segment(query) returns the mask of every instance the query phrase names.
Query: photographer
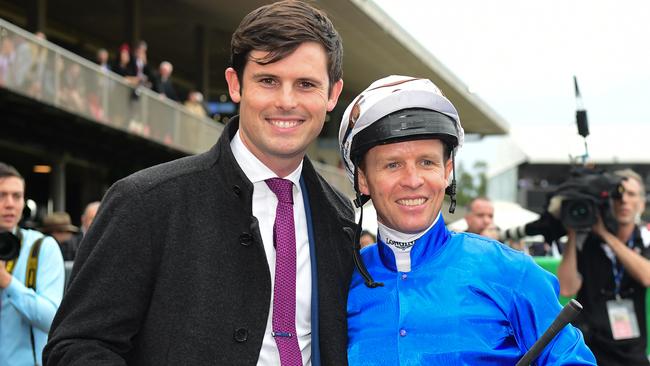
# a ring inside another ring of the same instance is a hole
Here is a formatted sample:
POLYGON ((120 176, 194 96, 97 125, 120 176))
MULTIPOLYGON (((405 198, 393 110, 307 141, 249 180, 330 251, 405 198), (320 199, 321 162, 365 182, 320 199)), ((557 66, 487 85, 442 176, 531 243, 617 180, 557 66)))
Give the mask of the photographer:
POLYGON ((581 245, 581 234, 567 227, 568 239, 558 271, 561 296, 572 296, 577 293, 577 300, 584 305, 584 311, 576 323, 584 334, 586 342, 596 356, 599 365, 649 365, 646 354, 647 334, 645 309, 646 287, 650 286, 650 232, 644 227, 638 225, 638 218, 645 208, 645 191, 642 178, 630 169, 614 172, 623 179, 621 196, 613 201, 614 214, 618 227, 615 233, 608 231, 600 217, 581 245))
MULTIPOLYGON (((8 231, 14 234, 17 238, 15 247, 18 253, 17 257, 0 261, 0 365, 40 365, 42 350, 46 342, 49 329, 63 295, 64 283, 64 263, 58 245, 53 238, 44 236, 38 231, 22 229, 17 226, 21 218, 24 206, 25 181, 15 168, 0 162, 0 231, 9 236, 8 231), (36 274, 30 278, 35 281, 26 281, 27 270, 36 274)), ((0 247, 4 248, 15 243, 2 240, 0 247)), ((3 253, 12 251, 1 250, 3 253)))

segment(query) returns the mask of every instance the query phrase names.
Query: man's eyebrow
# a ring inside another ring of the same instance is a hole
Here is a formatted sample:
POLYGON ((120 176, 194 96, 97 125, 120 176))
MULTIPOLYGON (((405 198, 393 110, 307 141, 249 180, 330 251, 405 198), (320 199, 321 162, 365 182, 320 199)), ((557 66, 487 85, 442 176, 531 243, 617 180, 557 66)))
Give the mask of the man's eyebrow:
POLYGON ((263 73, 253 73, 252 77, 255 78, 277 78, 277 75, 265 72, 263 73))
POLYGON ((298 78, 298 81, 307 81, 318 85, 322 85, 324 82, 321 80, 317 78, 309 77, 302 77, 298 78))

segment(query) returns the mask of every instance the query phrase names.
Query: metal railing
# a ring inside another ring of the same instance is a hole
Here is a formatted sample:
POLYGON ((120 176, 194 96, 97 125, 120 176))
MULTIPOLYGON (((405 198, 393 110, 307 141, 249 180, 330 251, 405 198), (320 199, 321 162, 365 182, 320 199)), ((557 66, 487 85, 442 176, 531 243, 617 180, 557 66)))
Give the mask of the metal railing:
POLYGON ((184 107, 145 87, 130 85, 124 78, 58 46, 37 37, 5 21, 0 18, 0 86, 15 92, 84 117, 90 120, 146 138, 190 154, 202 152, 210 148, 224 129, 222 125, 208 118, 191 114, 184 107))

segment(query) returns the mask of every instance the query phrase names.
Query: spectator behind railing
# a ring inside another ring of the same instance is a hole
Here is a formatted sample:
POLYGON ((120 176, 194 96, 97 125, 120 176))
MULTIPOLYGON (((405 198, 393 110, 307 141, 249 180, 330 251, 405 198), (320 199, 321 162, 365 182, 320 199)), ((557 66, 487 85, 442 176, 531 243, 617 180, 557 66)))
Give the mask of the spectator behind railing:
POLYGON ((9 71, 12 67, 14 63, 15 57, 15 47, 13 38, 9 37, 3 37, 0 41, 0 86, 14 86, 10 77, 11 73, 9 71))
POLYGON ((125 43, 120 46, 115 64, 112 69, 116 73, 121 76, 125 78, 128 84, 132 86, 136 86, 138 82, 137 74, 137 70, 135 68, 135 64, 131 62, 130 47, 125 43))
POLYGON ((67 62, 60 85, 60 102, 65 106, 77 112, 86 113, 87 107, 85 82, 82 74, 81 65, 75 62, 67 62))
POLYGON ((147 57, 147 43, 141 40, 135 47, 132 59, 133 67, 136 71, 137 81, 137 86, 143 86, 148 88, 152 88, 155 76, 153 71, 148 64, 147 57))
POLYGON ((108 64, 109 56, 108 52, 105 48, 101 48, 97 51, 96 56, 96 61, 102 70, 102 71, 106 72, 111 71, 112 67, 108 64))
POLYGON ((207 113, 203 104, 203 94, 197 91, 191 91, 188 95, 188 97, 184 104, 188 111, 192 114, 202 118, 207 117, 207 113))
POLYGON ((173 71, 173 65, 167 61, 162 61, 159 67, 159 73, 156 78, 154 84, 154 90, 170 99, 176 101, 180 101, 170 79, 173 71))
MULTIPOLYGON (((197 114, 192 114, 172 101, 179 101, 169 79, 172 70, 171 65, 163 66, 162 85, 167 84, 165 98, 140 86, 135 62, 131 56, 129 45, 123 44, 114 64, 109 62, 106 50, 100 50, 94 64, 45 40, 44 33, 31 34, 1 19, 0 20, 0 87, 107 125, 168 145, 173 145, 191 153, 203 151, 217 138, 222 128, 205 121, 197 114), (192 134, 175 127, 179 123, 198 131, 192 134), (153 135, 153 129, 160 132, 153 135), (108 72, 109 65, 112 72, 108 72)), ((138 51, 142 56, 147 54, 143 51, 138 51)))

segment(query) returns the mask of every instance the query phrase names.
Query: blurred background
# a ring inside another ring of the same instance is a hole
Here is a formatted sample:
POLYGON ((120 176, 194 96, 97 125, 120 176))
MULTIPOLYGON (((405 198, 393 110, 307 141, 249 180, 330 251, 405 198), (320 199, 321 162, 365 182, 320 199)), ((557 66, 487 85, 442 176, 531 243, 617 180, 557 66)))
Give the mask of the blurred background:
MULTIPOLYGON (((644 137, 650 135, 650 111, 642 106, 650 94, 650 49, 644 45, 650 33, 644 21, 650 14, 649 5, 641 1, 501 2, 457 1, 322 0, 314 2, 329 14, 344 39, 344 92, 335 110, 330 113, 319 139, 310 147, 309 154, 325 177, 350 197, 353 192, 340 167, 337 138, 340 116, 353 97, 376 79, 393 73, 429 78, 435 82, 458 109, 468 140, 458 155, 459 207, 455 215, 445 215, 449 223, 464 216, 463 205, 474 196, 483 195, 508 203, 500 206, 541 214, 548 193, 568 178, 572 158, 585 155, 584 143, 575 126, 576 101, 572 76, 577 76, 590 123, 588 160, 608 170, 629 167, 642 174, 647 184, 650 173, 650 156, 643 150, 644 137)), ((0 0, 0 104, 1 108, 0 159, 17 167, 27 180, 27 195, 36 205, 35 221, 54 211, 66 211, 78 225, 84 205, 99 199, 114 181, 142 168, 209 149, 238 108, 229 99, 223 73, 228 64, 230 34, 244 15, 266 1, 184 0, 126 0, 91 4, 76 0, 0 0)), ((373 210, 369 206, 366 222, 372 222, 373 210)))

